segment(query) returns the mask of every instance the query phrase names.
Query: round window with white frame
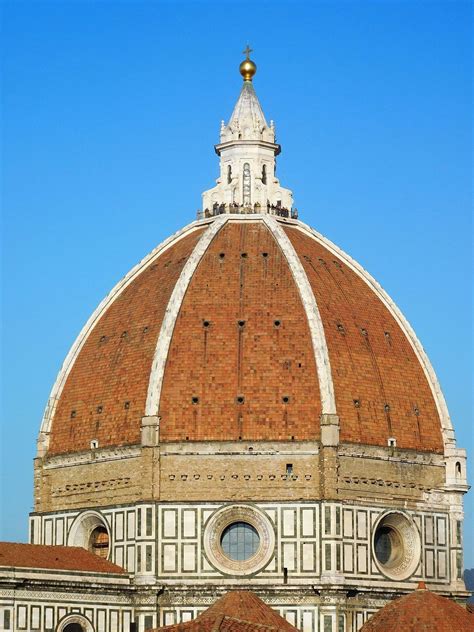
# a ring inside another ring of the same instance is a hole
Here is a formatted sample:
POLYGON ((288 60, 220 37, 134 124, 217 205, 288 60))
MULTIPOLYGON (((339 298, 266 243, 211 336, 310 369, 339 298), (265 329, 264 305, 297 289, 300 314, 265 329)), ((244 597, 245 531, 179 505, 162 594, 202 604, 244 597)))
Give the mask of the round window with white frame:
POLYGON ((381 516, 374 527, 372 545, 372 553, 379 570, 387 577, 394 580, 404 580, 410 577, 419 565, 421 552, 421 543, 418 530, 412 519, 402 512, 388 512, 381 516))
POLYGON ((111 548, 111 537, 109 528, 107 522, 100 513, 92 511, 88 511, 79 515, 74 522, 71 528, 68 538, 68 546, 78 546, 86 549, 104 559, 108 559, 111 548))
POLYGON ((254 574, 263 569, 274 555, 275 543, 274 527, 267 516, 253 506, 247 505, 229 505, 215 512, 207 522, 204 532, 204 546, 206 555, 210 563, 218 570, 224 574, 237 575, 249 575, 254 574))
POLYGON ((224 530, 221 536, 221 547, 225 556, 234 561, 245 561, 252 558, 257 553, 260 543, 260 538, 257 531, 252 525, 247 522, 231 522, 224 530))

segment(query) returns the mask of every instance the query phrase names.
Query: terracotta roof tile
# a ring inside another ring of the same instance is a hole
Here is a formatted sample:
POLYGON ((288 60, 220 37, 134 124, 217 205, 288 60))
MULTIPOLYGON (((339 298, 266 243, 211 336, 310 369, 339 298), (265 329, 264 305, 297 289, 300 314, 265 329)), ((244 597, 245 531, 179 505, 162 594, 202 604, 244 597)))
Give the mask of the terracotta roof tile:
POLYGON ((64 570, 99 573, 109 573, 120 574, 125 573, 124 569, 79 547, 37 545, 6 542, 0 542, 0 567, 35 568, 57 570, 64 570))

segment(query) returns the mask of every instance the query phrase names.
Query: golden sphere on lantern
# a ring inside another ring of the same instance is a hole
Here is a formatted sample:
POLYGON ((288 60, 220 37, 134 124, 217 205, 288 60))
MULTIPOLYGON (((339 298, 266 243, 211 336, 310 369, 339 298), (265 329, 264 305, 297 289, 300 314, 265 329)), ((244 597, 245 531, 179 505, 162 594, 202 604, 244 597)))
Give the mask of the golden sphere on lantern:
POLYGON ((257 68, 256 64, 248 58, 241 62, 239 69, 244 81, 251 81, 256 72, 257 68))

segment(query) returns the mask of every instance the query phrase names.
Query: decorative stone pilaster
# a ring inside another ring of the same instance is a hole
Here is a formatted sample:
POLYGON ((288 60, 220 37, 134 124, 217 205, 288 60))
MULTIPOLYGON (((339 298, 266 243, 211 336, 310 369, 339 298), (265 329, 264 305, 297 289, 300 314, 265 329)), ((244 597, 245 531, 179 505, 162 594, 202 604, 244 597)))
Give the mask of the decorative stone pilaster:
POLYGON ((34 509, 36 512, 41 511, 49 511, 51 508, 50 497, 51 499, 51 486, 49 473, 44 468, 45 459, 37 457, 34 460, 34 509))
POLYGON ((49 443, 49 439, 50 433, 45 431, 40 431, 37 441, 37 458, 43 458, 46 454, 48 449, 49 443))
POLYGON ((135 591, 133 601, 134 620, 136 624, 136 629, 141 630, 150 629, 150 627, 156 628, 159 624, 159 601, 163 591, 162 587, 155 578, 142 575, 136 575, 134 581, 134 585, 135 591))
POLYGON ((160 458, 159 433, 160 417, 156 416, 143 416, 141 426, 141 438, 142 450, 141 463, 143 487, 143 499, 150 500, 157 500, 160 495, 160 458))
POLYGON ((338 415, 332 414, 322 414, 320 419, 321 435, 320 468, 320 487, 321 499, 336 499, 338 492, 338 472, 339 462, 338 458, 339 430, 340 428, 338 415))
POLYGON ((141 445, 144 447, 153 447, 159 445, 159 431, 160 417, 156 416, 146 416, 142 418, 141 427, 141 445))
POLYGON ((321 443, 322 447, 337 447, 339 444, 339 431, 340 427, 338 414, 322 414, 320 419, 321 433, 321 443))

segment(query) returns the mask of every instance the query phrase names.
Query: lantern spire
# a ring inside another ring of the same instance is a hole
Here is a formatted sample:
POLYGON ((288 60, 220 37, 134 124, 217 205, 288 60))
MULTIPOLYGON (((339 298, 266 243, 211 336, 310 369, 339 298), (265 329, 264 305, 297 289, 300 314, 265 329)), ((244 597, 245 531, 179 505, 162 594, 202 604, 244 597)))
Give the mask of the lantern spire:
POLYGON ((220 159, 220 176, 215 187, 203 193, 203 207, 204 215, 211 215, 219 213, 270 213, 287 217, 292 215, 292 192, 281 186, 275 174, 275 158, 281 151, 280 145, 275 142, 275 130, 273 121, 267 122, 252 82, 257 66, 250 58, 251 49, 248 45, 243 52, 247 57, 240 65, 240 72, 244 80, 239 97, 228 123, 222 122, 220 132, 220 143, 215 146, 215 150, 220 159))

